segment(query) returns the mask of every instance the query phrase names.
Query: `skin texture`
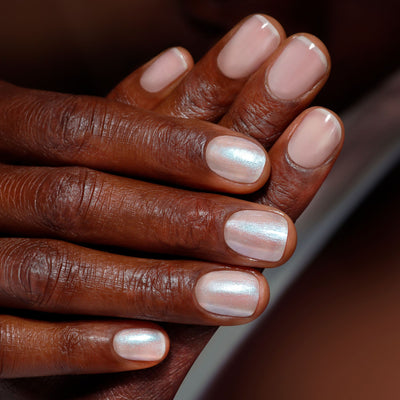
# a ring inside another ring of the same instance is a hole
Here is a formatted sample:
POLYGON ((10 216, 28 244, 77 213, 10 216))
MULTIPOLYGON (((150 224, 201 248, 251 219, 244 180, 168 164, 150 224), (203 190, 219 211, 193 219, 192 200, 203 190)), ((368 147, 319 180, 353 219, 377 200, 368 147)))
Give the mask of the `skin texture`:
MULTIPOLYGON (((139 155, 131 163, 120 144, 136 149, 135 141, 144 142, 143 162, 163 152, 157 147, 148 148, 153 133, 166 128, 172 135, 185 134, 184 125, 189 122, 192 140, 199 140, 196 134, 208 130, 219 132, 221 128, 202 122, 179 120, 142 112, 109 100, 73 97, 21 89, 5 84, 3 94, 2 151, 9 161, 57 165, 62 167, 37 167, 0 164, 0 199, 2 206, 0 224, 2 233, 12 238, 2 240, 0 250, 3 273, 2 306, 45 311, 151 319, 163 321, 208 324, 236 324, 250 321, 260 314, 268 302, 268 287, 265 280, 258 272, 249 271, 259 282, 259 300, 253 313, 242 318, 217 315, 203 309, 192 294, 195 284, 203 273, 227 268, 226 264, 246 266, 271 267, 284 262, 294 251, 296 236, 292 221, 278 210, 233 198, 178 189, 109 174, 84 167, 63 167, 68 163, 107 165, 118 171, 134 171, 139 155), (229 247, 224 237, 224 227, 232 215, 243 210, 280 214, 288 228, 288 237, 281 259, 268 262, 243 256, 229 247), (80 243, 111 246, 131 250, 206 259, 214 263, 142 260, 103 253, 95 254, 80 246, 74 247, 60 240, 80 243), (139 112, 142 120, 151 119, 151 128, 141 125, 136 129, 128 129, 129 135, 121 140, 120 130, 126 120, 135 122, 135 112, 139 112), (98 136, 106 139, 107 154, 96 152, 98 136), (126 313, 119 310, 132 301, 136 304, 126 313), (100 302, 91 294, 90 288, 95 289, 97 295, 105 295, 100 302), (60 239, 57 241, 29 240, 31 237, 60 239), (112 154, 118 161, 108 161, 112 154), (26 239, 13 240, 13 236, 26 239)), ((78 368, 67 356, 64 367, 60 368, 60 363, 38 366, 46 361, 57 348, 52 348, 38 361, 34 355, 26 360, 26 349, 18 345, 18 352, 3 351, 3 377, 15 377, 41 374, 89 373, 142 368, 154 365, 154 361, 111 367, 105 361, 95 369, 88 367, 78 368)), ((57 328, 57 324, 49 323, 49 327, 20 320, 12 325, 6 313, 0 320, 3 336, 13 341, 29 332, 26 348, 36 348, 36 341, 43 336, 42 332, 57 328)), ((97 340, 89 324, 78 332, 83 340, 97 340)), ((196 157, 183 154, 181 165, 195 158, 201 159, 203 152, 199 150, 196 157)), ((111 336, 99 342, 110 352, 111 336)), ((222 128, 224 136, 230 132, 222 128)), ((14 347, 5 343, 5 349, 14 347)), ((110 329, 115 323, 110 321, 110 329)))
MULTIPOLYGON (((148 368, 158 363, 158 361, 129 361, 119 356, 111 347, 111 343, 115 334, 125 329, 150 328, 159 329, 156 325, 140 321, 136 322, 125 321, 109 323, 105 322, 84 321, 80 322, 61 322, 56 325, 52 322, 40 321, 40 322, 14 316, 2 315, 1 320, 2 327, 7 327, 2 336, 2 348, 1 352, 2 360, 6 361, 2 366, 1 374, 3 378, 12 378, 22 376, 45 376, 51 374, 103 373, 148 368), (38 332, 42 333, 34 342, 34 347, 32 348, 32 340, 25 340, 31 336, 36 336, 38 332)), ((165 332, 162 333, 166 338, 167 348, 162 358, 167 355, 169 344, 165 332)))
POLYGON ((261 187, 269 176, 269 164, 267 155, 258 142, 251 140, 264 154, 267 160, 259 178, 253 183, 239 184, 213 173, 208 166, 204 155, 206 147, 211 140, 220 136, 230 136, 249 140, 244 135, 204 122, 186 121, 155 114, 143 109, 135 109, 122 104, 95 97, 75 96, 24 89, 2 82, 0 86, 0 107, 3 112, 0 121, 0 128, 3 133, 0 139, 0 156, 3 161, 31 163, 42 165, 77 165, 138 177, 157 180, 202 189, 242 193, 251 192, 261 187))
MULTIPOLYGON (((393 11, 394 3, 390 0, 383 3, 364 3, 361 11, 359 0, 302 3, 301 8, 296 1, 231 1, 228 8, 225 2, 194 0, 180 2, 146 1, 147 7, 137 1, 114 0, 112 8, 108 0, 97 2, 95 8, 91 2, 79 2, 42 0, 38 2, 7 2, 3 7, 2 36, 9 38, 0 43, 3 60, 0 66, 2 75, 12 81, 33 87, 43 87, 64 91, 105 93, 120 78, 126 75, 139 60, 149 59, 158 51, 177 43, 184 43, 198 58, 216 37, 245 15, 263 10, 272 14, 281 21, 290 33, 306 29, 322 37, 333 54, 335 69, 328 86, 319 97, 319 102, 333 104, 342 109, 366 92, 398 65, 392 50, 399 47, 398 14, 393 11), (365 69, 366 58, 369 65, 365 69)), ((8 399, 21 398, 78 398, 82 397, 115 398, 131 398, 134 392, 136 397, 160 399, 171 396, 191 361, 183 362, 192 349, 194 355, 203 341, 199 329, 186 327, 187 334, 184 338, 175 331, 174 349, 166 361, 166 367, 147 370, 145 374, 78 377, 65 379, 2 380, 3 396, 8 399), (177 384, 171 382, 175 376, 177 384), (98 390, 98 396, 91 395, 98 390)), ((286 203, 297 215, 296 206, 288 198, 286 203)))
MULTIPOLYGON (((22 193, 22 197, 26 204, 21 208, 22 214, 18 209, 14 210, 10 203, 9 210, 5 212, 4 225, 11 230, 16 229, 18 234, 41 236, 46 235, 54 235, 60 238, 76 241, 83 241, 96 244, 102 244, 102 241, 107 232, 113 232, 113 235, 108 236, 108 244, 112 244, 116 246, 121 246, 148 251, 148 240, 154 240, 151 244, 151 250, 158 250, 162 252, 169 252, 176 254, 200 256, 209 248, 213 241, 204 243, 204 249, 196 253, 198 246, 187 246, 187 235, 181 235, 186 239, 183 243, 176 241, 173 243, 146 235, 140 227, 152 220, 150 215, 147 221, 142 220, 138 223, 139 231, 136 231, 136 227, 126 226, 113 225, 112 220, 121 220, 121 216, 125 216, 123 207, 117 212, 123 214, 117 214, 115 218, 106 219, 103 225, 91 230, 86 228, 92 226, 91 214, 92 210, 90 207, 85 212, 85 218, 88 217, 88 223, 82 225, 80 220, 77 225, 70 225, 69 218, 66 225, 57 223, 53 225, 53 215, 43 224, 43 216, 48 216, 48 209, 40 213, 38 219, 32 211, 34 203, 30 203, 29 188, 25 180, 21 187, 28 193, 22 193), (117 234, 115 237, 113 229, 117 229, 117 234), (29 210, 28 214, 24 215, 25 210, 29 210), (22 221, 21 225, 18 225, 18 221, 22 221)), ((135 375, 134 382, 122 382, 118 384, 111 383, 111 387, 106 387, 108 384, 100 384, 103 388, 95 395, 86 398, 101 398, 109 396, 121 396, 124 391, 128 392, 143 393, 144 397, 146 392, 149 396, 144 398, 156 398, 157 393, 163 393, 163 398, 170 398, 175 392, 189 367, 201 349, 208 340, 214 329, 197 327, 188 328, 183 326, 175 326, 171 327, 167 325, 166 330, 173 339, 174 352, 167 362, 152 370, 151 375, 141 374, 135 375), (152 394, 145 390, 150 375, 157 377, 157 386, 152 388, 152 394), (174 379, 172 385, 170 380, 163 380, 164 377, 173 373, 174 379), (196 346, 190 346, 193 340, 196 342, 196 346)), ((298 177, 298 182, 303 183, 303 177, 309 178, 306 192, 302 187, 294 188, 301 194, 302 200, 299 206, 296 195, 282 189, 290 182, 285 180, 284 174, 279 175, 273 180, 256 195, 248 199, 261 203, 261 205, 246 203, 246 208, 259 209, 264 209, 264 204, 274 204, 280 209, 287 211, 290 217, 295 219, 312 198, 318 188, 331 167, 340 149, 339 146, 328 162, 323 166, 311 171, 304 171, 289 163, 285 157, 287 146, 288 137, 290 130, 282 136, 276 149, 276 160, 275 169, 286 169, 289 178, 293 175, 298 177)), ((193 78, 190 72, 183 81, 182 85, 191 93, 191 96, 197 95, 196 104, 200 105, 199 119, 209 119, 214 120, 220 118, 232 102, 234 97, 232 93, 238 93, 245 82, 232 82, 232 87, 226 91, 225 95, 214 96, 211 100, 215 102, 214 107, 211 107, 212 111, 210 114, 210 100, 202 97, 205 92, 198 91, 196 85, 204 84, 205 78, 200 67, 195 73, 193 78), (190 90, 186 85, 186 79, 190 82, 190 90)), ((109 177, 96 172, 88 174, 87 170, 83 171, 92 178, 96 181, 101 180, 101 187, 106 186, 109 184, 113 187, 127 187, 129 192, 132 191, 126 178, 109 177)), ((220 252, 212 250, 211 255, 212 259, 216 258, 216 261, 225 260, 230 263, 237 261, 241 265, 261 266, 262 263, 249 260, 243 258, 236 255, 232 256, 223 248, 220 252)), ((39 175, 43 173, 48 177, 50 174, 50 182, 59 181, 60 176, 58 170, 52 180, 51 174, 56 170, 43 168, 37 169, 33 168, 29 168, 29 173, 34 173, 28 180, 34 179, 39 175)), ((223 210, 225 213, 227 204, 244 204, 243 200, 237 200, 233 199, 227 200, 216 195, 209 195, 195 194, 201 197, 209 203, 210 198, 216 199, 224 204, 223 210)), ((203 73, 207 73, 207 78, 211 82, 216 81, 215 76, 218 78, 219 71, 208 64, 203 64, 205 65, 203 73)), ((14 178, 27 173, 26 167, 11 167, 6 166, 2 167, 5 174, 15 173, 17 174, 14 178)), ((161 115, 175 116, 174 112, 174 108, 163 106, 162 102, 157 106, 156 111, 161 115)), ((186 104, 181 92, 177 88, 177 93, 174 92, 171 94, 173 101, 166 99, 174 104, 186 104)), ((31 145, 29 151, 24 150, 23 154, 28 154, 28 157, 41 157, 47 162, 48 158, 38 155, 35 150, 31 151, 31 145)), ((155 191, 153 184, 138 184, 147 187, 143 192, 155 191)), ((72 171, 80 176, 82 169, 67 170, 70 177, 72 171)), ((288 257, 294 246, 294 239, 286 252, 288 257)), ((284 106, 275 110, 283 115, 285 112, 284 106)), ((308 103, 299 99, 299 103, 304 109, 308 103)), ((173 196, 177 193, 177 189, 169 190, 166 191, 173 196)), ((129 85, 130 90, 135 87, 134 80, 131 79, 129 85)), ((8 151, 8 155, 14 153, 4 143, 3 146, 8 151)), ((185 117, 181 110, 177 112, 179 117, 185 117)), ((173 197, 167 197, 167 203, 173 202, 173 197)), ((59 162, 59 160, 50 159, 51 164, 59 162)), ((257 109, 252 112, 256 115, 262 111, 257 109)), ((95 210, 94 214, 98 214, 95 201, 95 210)), ((7 200, 8 196, 6 190, 4 195, 7 200)), ((60 195, 59 199, 63 200, 64 196, 60 195)), ((17 189, 19 184, 17 178, 16 183, 17 189)), ((226 125, 233 124, 232 122, 227 122, 226 125)), ((22 156, 17 152, 17 158, 22 156)), ((29 91, 28 97, 33 95, 29 91)), ((50 391, 52 386, 49 385, 48 390, 50 391)), ((125 98, 120 96, 119 101, 125 98)), ((236 97, 240 99, 241 93, 236 97)), ((179 190, 180 198, 182 198, 181 192, 179 190)), ((59 189, 54 192, 59 194, 59 189)), ((274 152, 274 146, 270 152, 274 152)), ((112 383, 114 378, 110 377, 112 383)), ((221 122, 221 127, 224 123, 225 122, 221 122)), ((66 172, 63 168, 62 173, 66 172)), ((127 95, 125 99, 130 98, 127 95)), ((14 145, 14 148, 20 148, 14 145)), ((282 115, 281 119, 285 119, 282 115)), ((4 126, 8 126, 6 122, 4 126)), ((32 381, 34 385, 36 381, 32 381)), ((91 381, 96 385, 95 381, 91 381)), ((188 110, 189 113, 193 111, 188 110)))

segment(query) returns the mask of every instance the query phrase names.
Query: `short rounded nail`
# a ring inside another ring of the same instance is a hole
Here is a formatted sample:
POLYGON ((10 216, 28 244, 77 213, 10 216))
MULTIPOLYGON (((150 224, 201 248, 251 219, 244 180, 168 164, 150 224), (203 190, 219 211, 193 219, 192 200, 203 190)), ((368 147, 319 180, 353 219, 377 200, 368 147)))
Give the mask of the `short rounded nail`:
POLYGON ((298 165, 304 168, 317 168, 330 158, 341 141, 342 131, 340 123, 334 115, 327 110, 323 109, 314 109, 302 120, 293 133, 289 140, 288 147, 288 155, 291 160, 298 165))
POLYGON ((225 224, 224 235, 226 244, 234 251, 242 255, 250 258, 272 262, 276 262, 280 260, 284 253, 287 241, 288 233, 288 224, 285 218, 281 215, 273 212, 252 210, 243 210, 232 214, 225 224))
POLYGON ((207 164, 212 171, 223 178, 239 183, 252 183, 257 181, 263 172, 266 162, 266 157, 265 153, 261 147, 250 141, 245 139, 233 136, 218 136, 209 142, 206 149, 205 156, 207 164))
POLYGON ((273 96, 285 100, 294 99, 309 91, 323 76, 327 70, 328 64, 327 60, 323 52, 308 38, 304 36, 295 36, 287 45, 271 67, 267 75, 267 84, 273 96))
POLYGON ((233 317, 249 317, 254 314, 259 302, 260 291, 258 279, 254 275, 239 271, 213 271, 202 276, 198 281, 195 288, 195 295, 198 302, 202 308, 209 312, 216 314, 233 317))
POLYGON ((220 52, 217 58, 217 63, 220 70, 225 76, 234 79, 244 78, 256 71, 259 66, 266 60, 279 45, 280 41, 280 35, 274 26, 263 15, 254 15, 247 20, 243 24, 220 52))
POLYGON ((143 89, 149 92, 154 93, 158 92, 165 88, 173 82, 187 70, 188 66, 184 56, 178 48, 171 48, 160 55, 143 73, 140 79, 140 83, 143 89))
POLYGON ((115 352, 122 358, 134 361, 156 361, 161 359, 164 357, 166 350, 166 340, 164 334, 156 329, 144 328, 139 328, 135 329, 126 329, 119 332, 114 336, 113 345, 115 352))

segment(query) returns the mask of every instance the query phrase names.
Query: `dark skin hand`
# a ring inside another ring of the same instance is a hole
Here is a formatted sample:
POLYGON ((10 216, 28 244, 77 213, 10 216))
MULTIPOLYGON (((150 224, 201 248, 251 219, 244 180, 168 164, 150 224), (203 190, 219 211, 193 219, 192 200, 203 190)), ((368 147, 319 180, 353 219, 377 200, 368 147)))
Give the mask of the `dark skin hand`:
MULTIPOLYGON (((133 105, 141 109, 152 109, 159 115, 140 113, 149 116, 164 127, 172 121, 174 128, 179 125, 178 131, 190 139, 203 138, 206 131, 206 141, 223 127, 240 131, 254 137, 270 147, 271 177, 269 183, 248 199, 256 203, 250 203, 217 195, 191 194, 189 203, 193 201, 193 196, 209 205, 212 199, 212 214, 216 206, 221 205, 216 214, 225 221, 224 213, 233 213, 244 208, 254 210, 268 210, 271 205, 286 212, 291 219, 296 219, 311 200, 332 166, 340 150, 343 136, 329 156, 318 166, 305 168, 296 164, 288 156, 289 141, 301 123, 315 108, 302 112, 315 96, 326 80, 330 68, 302 95, 289 101, 280 101, 270 96, 262 81, 274 61, 293 38, 286 39, 271 57, 266 58, 250 78, 232 79, 223 75, 216 64, 216 55, 233 34, 237 27, 211 50, 190 72, 174 83, 173 87, 153 96, 140 90, 141 70, 137 71, 118 86, 108 97, 128 106, 94 100, 97 108, 110 107, 112 116, 136 113, 125 107, 133 105), (174 116, 195 118, 210 121, 220 120, 220 129, 205 123, 169 119, 174 116), (205 85, 216 89, 212 91, 198 90, 205 85), (194 103, 197 109, 193 110, 187 105, 194 103)), ((24 191, 20 208, 10 201, 3 214, 2 225, 17 235, 47 236, 74 241, 98 244, 109 244, 143 250, 149 250, 202 258, 207 254, 207 259, 233 264, 262 267, 278 264, 262 262, 227 251, 226 243, 215 235, 205 242, 187 243, 187 233, 184 228, 176 233, 186 240, 169 239, 170 233, 161 232, 154 237, 158 221, 152 225, 154 214, 147 213, 122 226, 119 221, 132 218, 123 206, 117 207, 117 203, 135 201, 129 198, 130 193, 138 190, 151 195, 140 199, 147 204, 154 197, 165 196, 168 204, 186 197, 180 190, 134 181, 110 175, 84 170, 85 182, 94 180, 93 187, 88 193, 96 193, 96 185, 100 181, 101 190, 112 188, 117 197, 113 200, 108 196, 100 197, 100 207, 92 202, 85 209, 84 220, 61 222, 50 205, 59 204, 65 207, 65 195, 70 196, 75 191, 65 191, 65 187, 52 190, 52 186, 66 176, 81 179, 81 168, 57 169, 3 166, 4 177, 12 177, 16 185, 12 190, 24 191), (29 182, 44 182, 42 197, 36 195, 36 199, 44 200, 48 193, 58 193, 52 202, 44 202, 44 209, 38 211, 31 199, 29 182), (109 214, 101 217, 101 224, 96 223, 106 200, 109 214)), ((87 167, 103 169, 131 175, 144 172, 139 168, 147 159, 140 159, 140 153, 129 159, 136 146, 130 144, 119 124, 112 135, 101 135, 100 140, 107 138, 107 146, 103 149, 96 134, 85 135, 84 140, 78 138, 78 145, 71 155, 64 143, 53 142, 50 150, 42 151, 44 144, 49 142, 49 134, 53 134, 53 130, 40 130, 40 120, 35 130, 35 120, 24 121, 23 116, 14 117, 11 111, 3 118, 5 130, 12 125, 13 139, 1 141, 2 152, 11 160, 27 159, 31 162, 52 165, 79 164, 87 167), (29 124, 34 140, 18 141, 18 133, 24 134, 24 129, 16 130, 29 124), (122 136, 124 145, 114 146, 114 139, 122 136), (110 156, 119 150, 119 156, 110 161, 110 156)), ((84 398, 120 398, 125 394, 140 393, 142 398, 172 398, 186 372, 213 332, 213 328, 166 325, 165 329, 171 338, 173 345, 170 355, 163 364, 145 373, 121 375, 111 375, 97 387, 97 380, 93 377, 93 389, 86 380, 86 391, 95 393, 84 398), (152 382, 149 388, 149 378, 152 382)), ((246 193, 260 188, 268 174, 267 166, 264 170, 264 176, 253 186, 233 184, 213 175, 202 178, 201 173, 203 165, 190 165, 200 176, 200 185, 197 175, 195 182, 178 167, 169 172, 160 167, 156 157, 157 162, 151 163, 145 177, 174 181, 178 180, 183 185, 205 189, 214 189, 224 183, 228 191, 236 193, 246 193)), ((139 315, 144 303, 128 313, 119 306, 124 298, 116 296, 114 309, 110 290, 111 304, 107 302, 108 311, 101 303, 89 308, 89 314, 147 318, 180 322, 199 322, 198 309, 190 305, 186 305, 185 294, 180 298, 175 311, 172 299, 172 313, 164 319, 157 310, 158 303, 154 302, 154 309, 145 315, 139 315), (182 313, 183 302, 188 309, 182 313)), ((40 109, 46 110, 47 103, 52 108, 58 100, 63 105, 71 100, 53 95, 50 102, 43 92, 27 91, 6 86, 6 100, 13 96, 16 104, 31 104, 29 100, 40 101, 40 109)), ((90 269, 96 259, 96 267, 104 256, 96 251, 61 242, 51 241, 52 246, 66 246, 69 257, 77 251, 79 260, 86 258, 90 269)), ((88 313, 87 302, 84 296, 88 288, 84 287, 73 303, 75 313, 88 313)), ((63 305, 46 301, 33 308, 43 311, 64 312, 63 305)), ((121 265, 122 270, 129 262, 125 257, 109 254, 113 259, 112 264, 121 265)), ((280 263, 289 257, 294 246, 294 235, 286 247, 280 263)), ((204 240, 218 225, 218 219, 205 226, 207 234, 202 236, 204 240)), ((184 260, 173 264, 173 270, 187 272, 184 260)), ((223 318, 204 318, 204 312, 200 314, 201 324, 213 320, 221 325, 223 318)), ((327 56, 326 49, 317 39, 307 35, 320 50, 327 56)), ((52 128, 60 122, 60 115, 56 114, 55 118, 45 122, 52 128)), ((81 124, 87 117, 79 117, 79 106, 74 103, 74 112, 78 111, 76 120, 81 124)), ((76 208, 67 207, 63 214, 74 216, 76 208)), ((282 40, 284 36, 282 29, 275 21, 271 20, 279 32, 282 40)), ((223 135, 239 136, 231 130, 224 130, 223 135)), ((198 261, 201 271, 210 267, 198 261)), ((77 199, 85 198, 84 194, 78 190, 77 199)), ((5 192, 4 197, 6 206, 10 196, 5 192)), ((70 386, 70 396, 78 396, 70 386)), ((189 157, 184 162, 192 161, 197 157, 189 157)), ((166 147, 173 158, 173 149, 166 147)), ((193 288, 195 280, 192 273, 191 278, 193 288)), ((166 282, 161 280, 160 291, 166 282)), ((105 264, 103 272, 110 272, 105 264)), ((54 378, 58 385, 64 382, 54 378)), ((66 127, 72 126, 69 118, 66 127)), ((52 385, 47 387, 50 396, 52 385)), ((43 246, 47 252, 48 241, 43 246)), ((151 266, 158 262, 149 260, 151 266)), ((261 312, 266 303, 259 306, 261 312)), ((71 313, 70 304, 67 308, 71 313)), ((144 261, 140 260, 142 268, 144 261)))
MULTIPOLYGON (((249 270, 246 279, 258 286, 259 295, 253 311, 240 315, 217 315, 202 307, 195 288, 201 277, 209 273, 228 269, 227 265, 270 267, 284 262, 294 250, 296 236, 292 221, 278 210, 235 198, 184 190, 109 174, 88 167, 104 169, 134 175, 142 170, 151 178, 158 176, 174 182, 191 183, 195 187, 223 183, 228 189, 230 181, 218 177, 205 167, 204 147, 216 137, 240 137, 233 132, 201 121, 192 121, 161 116, 109 100, 55 94, 17 88, 3 83, 0 149, 9 162, 33 163, 42 167, 0 164, 0 224, 2 232, 0 258, 3 274, 0 282, 2 306, 48 312, 136 318, 173 322, 205 324, 233 324, 247 322, 261 313, 268 301, 268 289, 264 278, 257 272, 249 270), (230 220, 244 213, 265 216, 285 225, 287 232, 279 256, 256 259, 236 251, 228 241, 230 220), (124 257, 92 250, 72 243, 107 245, 147 252, 179 255, 188 259, 197 258, 210 262, 163 260, 124 257), (182 143, 174 139, 174 135, 186 138, 182 143), (171 173, 166 172, 167 160, 171 173), (76 163, 83 166, 63 166, 76 163)), ((116 367, 104 360, 95 360, 92 367, 58 367, 45 362, 51 355, 37 359, 32 352, 29 362, 15 357, 20 353, 13 351, 18 332, 29 331, 31 340, 25 340, 20 352, 29 355, 28 348, 43 350, 34 341, 50 329, 28 322, 11 320, 5 314, 2 318, 2 330, 15 332, 4 336, 2 377, 74 373, 91 373, 140 368, 144 366, 115 361, 116 367), (13 362, 7 362, 11 352, 13 362)), ((111 330, 106 342, 81 322, 78 337, 86 331, 92 345, 84 347, 95 355, 111 340, 117 329, 111 330)), ((268 173, 266 162, 255 185, 260 187, 268 173)), ((242 136, 241 142, 248 143, 264 156, 262 148, 242 136)), ((80 353, 77 364, 89 357, 86 351, 80 353)), ((75 358, 65 353, 64 364, 75 358)), ((247 193, 249 185, 245 183, 243 191, 247 193)), ((109 357, 117 357, 109 348, 109 357)), ((234 191, 241 185, 233 182, 234 191)))

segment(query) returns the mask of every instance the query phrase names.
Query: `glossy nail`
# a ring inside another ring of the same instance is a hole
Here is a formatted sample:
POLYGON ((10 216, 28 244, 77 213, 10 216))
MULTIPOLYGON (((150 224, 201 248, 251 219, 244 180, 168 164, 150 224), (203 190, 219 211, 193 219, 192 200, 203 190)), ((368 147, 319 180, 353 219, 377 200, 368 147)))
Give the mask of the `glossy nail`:
POLYGON ((149 92, 154 93, 158 92, 165 88, 173 82, 187 70, 188 66, 184 56, 178 48, 171 48, 160 55, 144 72, 141 77, 140 82, 143 89, 149 92))
POLYGON ((266 157, 265 153, 261 147, 250 141, 245 139, 233 136, 218 136, 210 141, 207 146, 205 154, 206 162, 211 170, 223 178, 239 183, 252 183, 258 180, 264 169, 266 162, 266 157))
POLYGON ((288 145, 288 155, 293 162, 304 168, 315 168, 323 164, 332 154, 341 141, 342 131, 340 123, 334 115, 327 110, 319 108, 313 110, 309 113, 305 117, 298 126, 290 138, 288 145))
POLYGON ((248 317, 254 314, 259 301, 259 293, 260 289, 258 280, 254 275, 239 271, 213 271, 202 276, 198 281, 195 288, 195 295, 200 306, 211 313, 233 317, 248 317))
POLYGON ((243 24, 220 52, 217 58, 217 63, 219 68, 224 75, 230 78, 235 79, 247 77, 257 69, 272 53, 278 46, 280 42, 280 35, 274 26, 263 15, 254 15, 247 20, 243 24))
POLYGON ((139 328, 137 329, 126 329, 119 332, 114 336, 113 345, 115 352, 121 357, 129 360, 138 361, 156 361, 161 359, 164 357, 166 350, 166 340, 164 334, 157 330, 148 328, 139 328))
POLYGON ((288 224, 285 218, 279 214, 273 212, 252 210, 243 210, 232 214, 225 224, 224 233, 226 244, 234 251, 244 256, 252 258, 272 262, 280 261, 284 253, 286 245, 288 233, 288 224))
POLYGON ((324 54, 311 40, 304 36, 298 36, 291 40, 273 64, 268 73, 267 80, 267 84, 273 96, 286 100, 294 99, 302 95, 308 91, 320 80, 327 70, 328 64, 327 60, 324 54))

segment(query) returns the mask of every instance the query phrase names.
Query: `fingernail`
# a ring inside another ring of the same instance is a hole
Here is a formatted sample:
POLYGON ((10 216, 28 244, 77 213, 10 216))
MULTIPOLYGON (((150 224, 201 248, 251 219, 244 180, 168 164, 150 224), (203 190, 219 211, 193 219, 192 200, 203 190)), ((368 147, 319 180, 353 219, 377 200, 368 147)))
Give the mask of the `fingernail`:
POLYGON ((114 336, 113 345, 115 352, 121 357, 129 360, 140 361, 156 361, 161 359, 164 357, 166 350, 166 343, 165 336, 158 330, 147 328, 139 328, 137 329, 126 329, 119 332, 114 336))
POLYGON ((291 40, 276 60, 270 69, 268 74, 267 81, 268 86, 271 92, 275 97, 286 100, 294 99, 302 95, 311 89, 327 71, 328 62, 323 52, 309 39, 303 36, 298 36, 291 40))
POLYGON ((235 79, 246 77, 257 70, 257 69, 279 45, 280 41, 280 35, 274 26, 264 17, 260 15, 254 15, 245 22, 243 24, 220 52, 217 58, 217 63, 219 68, 224 75, 230 78, 235 79))
POLYGON ((254 314, 259 301, 259 283, 257 278, 251 274, 238 271, 213 271, 202 276, 198 281, 195 288, 195 295, 200 306, 211 313, 227 316, 236 317, 248 317, 254 314))
POLYGON ((187 70, 188 66, 184 56, 178 48, 171 48, 163 53, 145 70, 140 79, 140 83, 143 89, 152 93, 158 92, 165 88, 180 76, 187 70))
POLYGON ((266 158, 265 153, 262 148, 248 140, 232 136, 218 136, 210 141, 207 146, 205 156, 207 164, 211 170, 223 178, 239 183, 252 183, 258 180, 264 169, 266 162, 266 158))
POLYGON ((251 210, 243 210, 232 214, 225 224, 224 233, 226 244, 234 251, 244 256, 252 258, 272 262, 280 261, 284 253, 286 245, 288 233, 288 224, 285 218, 279 214, 271 212, 251 210))
POLYGON ((340 142, 342 134, 341 125, 335 116, 327 110, 323 109, 315 109, 309 113, 300 123, 290 138, 288 145, 288 155, 293 162, 304 168, 315 168, 323 164, 332 154, 340 142))

